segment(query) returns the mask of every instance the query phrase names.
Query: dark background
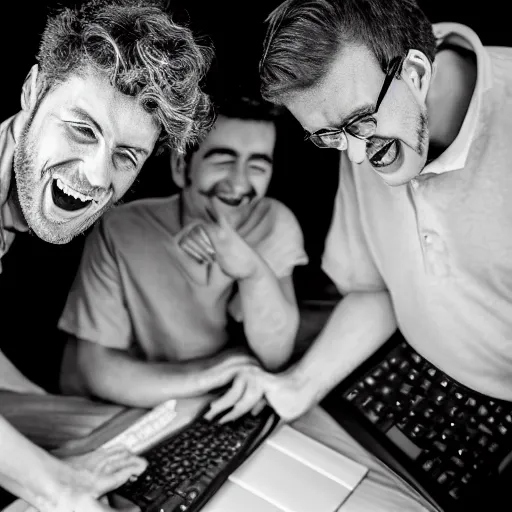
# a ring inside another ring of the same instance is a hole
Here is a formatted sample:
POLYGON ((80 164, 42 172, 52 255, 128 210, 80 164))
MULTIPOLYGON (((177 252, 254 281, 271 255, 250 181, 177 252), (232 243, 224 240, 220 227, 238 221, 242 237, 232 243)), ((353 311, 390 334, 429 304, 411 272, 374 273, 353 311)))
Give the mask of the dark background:
MULTIPOLYGON (((16 362, 27 375, 54 390, 56 382, 47 376, 56 376, 62 342, 54 328, 75 272, 84 240, 82 235, 66 246, 54 246, 29 235, 20 235, 3 261, 4 272, 0 277, 2 324, 2 350, 16 362)), ((295 277, 298 298, 300 302, 324 298, 329 283, 318 268, 337 184, 337 152, 321 150, 302 142, 302 131, 295 121, 288 116, 282 123, 275 169, 270 194, 287 204, 296 215, 303 229, 310 265, 297 271, 295 277)), ((257 68, 263 36, 263 22, 266 16, 279 2, 266 0, 222 1, 176 0, 170 4, 178 20, 189 19, 192 29, 208 37, 216 48, 216 68, 224 86, 230 88, 257 89, 257 68)), ((18 112, 21 85, 33 62, 47 14, 58 5, 74 5, 69 1, 34 2, 13 1, 2 7, 0 38, 2 50, 0 120, 18 112)), ((466 24, 476 30, 485 45, 512 45, 512 36, 502 2, 495 0, 477 3, 450 1, 421 1, 420 5, 432 21, 455 21, 466 24)), ((138 180, 125 199, 130 200, 143 197, 168 195, 174 191, 165 157, 152 157, 145 166, 138 180)))

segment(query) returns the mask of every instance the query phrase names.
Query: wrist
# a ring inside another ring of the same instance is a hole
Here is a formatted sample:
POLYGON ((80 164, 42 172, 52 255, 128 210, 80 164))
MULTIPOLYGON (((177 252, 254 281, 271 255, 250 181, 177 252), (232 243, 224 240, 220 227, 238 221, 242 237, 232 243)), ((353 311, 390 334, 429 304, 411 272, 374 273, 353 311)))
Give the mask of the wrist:
POLYGON ((319 382, 317 378, 316 380, 306 366, 305 368, 300 362, 285 371, 290 380, 293 388, 297 390, 298 395, 302 397, 305 402, 313 404, 318 402, 321 397, 321 391, 319 388, 319 382))
POLYGON ((48 473, 51 478, 41 491, 42 492, 38 492, 34 500, 34 506, 41 512, 67 512, 74 509, 80 493, 77 492, 79 479, 75 469, 61 461, 55 460, 56 463, 52 471, 48 473))
POLYGON ((249 262, 247 266, 247 273, 238 280, 242 283, 245 282, 257 281, 265 278, 268 272, 268 268, 264 261, 255 253, 253 258, 249 262))

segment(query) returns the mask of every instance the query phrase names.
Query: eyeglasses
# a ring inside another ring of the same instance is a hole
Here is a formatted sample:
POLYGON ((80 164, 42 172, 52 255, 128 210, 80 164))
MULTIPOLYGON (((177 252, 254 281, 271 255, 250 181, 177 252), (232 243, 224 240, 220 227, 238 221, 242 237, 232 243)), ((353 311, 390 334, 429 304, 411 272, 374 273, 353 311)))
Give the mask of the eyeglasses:
POLYGON ((304 141, 311 140, 318 148, 326 148, 337 149, 341 151, 346 150, 348 146, 347 133, 354 137, 365 141, 376 134, 377 122, 374 116, 377 112, 390 86, 393 79, 398 74, 403 62, 403 57, 396 57, 391 60, 388 68, 383 85, 379 94, 374 112, 370 114, 367 113, 350 121, 343 126, 335 130, 329 130, 316 132, 311 134, 307 132, 304 141))

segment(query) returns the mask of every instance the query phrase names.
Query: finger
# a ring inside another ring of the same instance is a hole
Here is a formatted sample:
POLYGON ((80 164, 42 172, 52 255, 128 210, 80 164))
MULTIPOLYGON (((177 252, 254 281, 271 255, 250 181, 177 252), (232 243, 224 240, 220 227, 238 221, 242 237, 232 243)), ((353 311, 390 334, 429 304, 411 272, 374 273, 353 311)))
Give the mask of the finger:
POLYGON ((219 423, 221 424, 236 420, 246 414, 261 400, 262 394, 258 386, 251 384, 245 388, 245 392, 241 398, 226 415, 219 419, 219 423))
POLYGON ((216 218, 216 222, 221 229, 229 231, 233 231, 233 229, 227 218, 223 213, 220 207, 221 201, 215 197, 212 198, 212 203, 214 211, 214 214, 216 218))
POLYGON ((209 247, 203 242, 198 233, 193 233, 187 240, 187 244, 194 250, 201 255, 204 260, 208 263, 212 263, 214 260, 215 251, 209 247))
POLYGON ((209 261, 213 261, 215 258, 215 250, 210 239, 202 227, 199 226, 194 229, 190 235, 189 240, 193 241, 201 251, 202 253, 206 255, 209 261))
POLYGON ((266 405, 266 402, 262 397, 251 410, 251 414, 254 416, 256 416, 260 414, 266 405))
POLYGON ((95 484, 96 497, 103 495, 119 487, 129 480, 132 476, 141 474, 146 469, 147 465, 147 461, 141 461, 140 458, 135 458, 129 462, 129 463, 117 468, 108 474, 102 474, 97 476, 95 484))
POLYGON ((113 464, 119 464, 129 460, 133 455, 125 446, 117 444, 106 449, 102 448, 90 453, 75 461, 73 465, 84 467, 92 471, 99 472, 107 472, 109 467, 113 464))
POLYGON ((112 474, 121 470, 125 468, 130 467, 133 471, 132 475, 138 475, 144 471, 147 466, 147 461, 144 459, 135 455, 130 455, 125 457, 112 459, 108 460, 106 464, 102 468, 101 472, 107 474, 112 474))
POLYGON ((209 421, 214 418, 220 413, 231 407, 240 400, 244 392, 246 385, 246 380, 242 378, 236 378, 231 387, 223 396, 211 403, 208 411, 205 415, 205 419, 209 421))
POLYGON ((211 240, 210 239, 205 229, 202 225, 200 225, 195 228, 195 231, 197 231, 199 238, 212 255, 216 254, 215 253, 215 250, 211 240))
POLYGON ((206 257, 198 250, 194 247, 194 244, 191 244, 189 239, 185 239, 187 240, 183 240, 180 244, 181 248, 191 257, 200 264, 204 264, 206 261, 206 257))

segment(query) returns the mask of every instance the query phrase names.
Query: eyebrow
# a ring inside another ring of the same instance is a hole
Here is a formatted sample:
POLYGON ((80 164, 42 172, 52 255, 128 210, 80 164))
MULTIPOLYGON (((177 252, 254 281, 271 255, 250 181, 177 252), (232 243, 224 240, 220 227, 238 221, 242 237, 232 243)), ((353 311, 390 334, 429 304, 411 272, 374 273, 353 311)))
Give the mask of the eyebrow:
MULTIPOLYGON (((231 148, 219 147, 214 147, 207 151, 203 156, 203 160, 215 156, 229 156, 235 158, 239 157, 239 153, 231 148)), ((270 164, 274 163, 273 162, 273 158, 268 155, 264 153, 253 153, 249 156, 249 160, 262 160, 270 164)))
POLYGON ((375 104, 366 104, 356 108, 349 116, 340 119, 340 121, 335 128, 324 128, 320 129, 312 133, 317 133, 328 132, 340 129, 361 117, 374 114, 375 112, 375 104))
MULTIPOLYGON (((103 136, 103 131, 100 126, 90 114, 83 109, 79 107, 73 107, 69 109, 71 113, 72 113, 83 121, 92 124, 99 133, 103 136)), ((140 153, 146 156, 150 153, 145 148, 133 146, 123 145, 120 148, 133 150, 138 153, 140 153)))

